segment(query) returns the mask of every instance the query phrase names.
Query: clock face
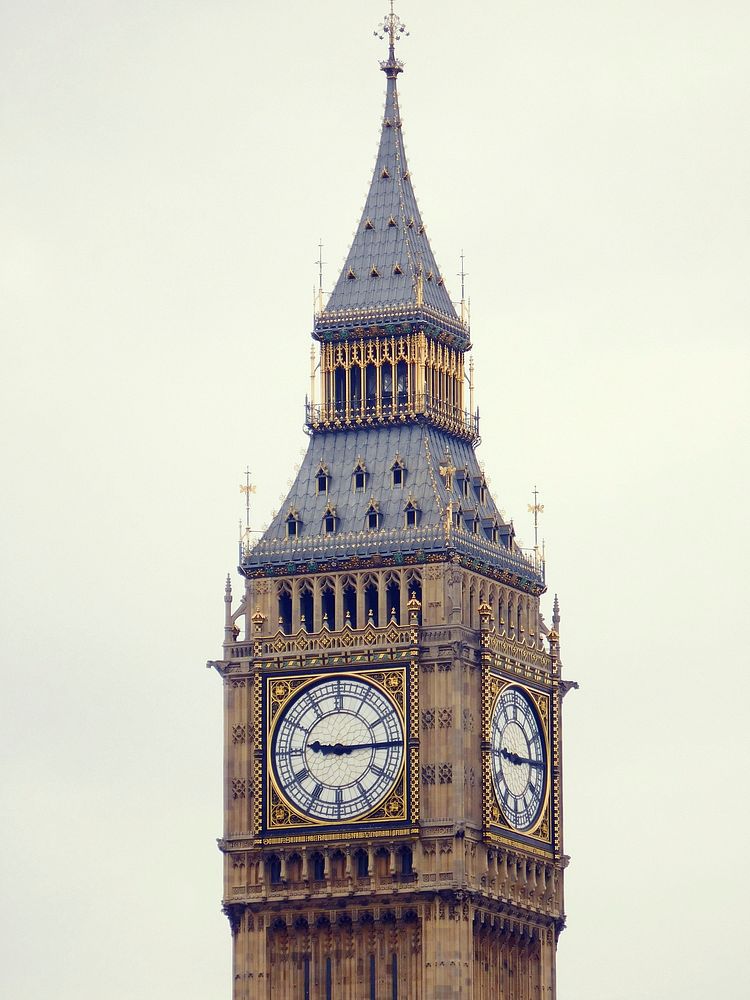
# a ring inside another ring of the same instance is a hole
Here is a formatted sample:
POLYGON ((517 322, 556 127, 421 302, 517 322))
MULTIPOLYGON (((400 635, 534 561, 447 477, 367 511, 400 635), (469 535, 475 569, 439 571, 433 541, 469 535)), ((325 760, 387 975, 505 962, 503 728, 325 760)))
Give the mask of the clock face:
POLYGON ((504 814, 511 826, 520 831, 531 829, 538 817, 545 797, 547 763, 545 742, 535 709, 527 695, 516 687, 506 687, 498 697, 491 720, 492 775, 495 792, 504 814))
POLYGON ((391 790, 399 776, 404 761, 404 733, 402 721, 394 705, 380 689, 360 678, 334 677, 317 681, 304 688, 283 711, 271 737, 271 757, 277 781, 287 800, 301 812, 314 820, 336 822, 352 820, 370 813, 391 790))

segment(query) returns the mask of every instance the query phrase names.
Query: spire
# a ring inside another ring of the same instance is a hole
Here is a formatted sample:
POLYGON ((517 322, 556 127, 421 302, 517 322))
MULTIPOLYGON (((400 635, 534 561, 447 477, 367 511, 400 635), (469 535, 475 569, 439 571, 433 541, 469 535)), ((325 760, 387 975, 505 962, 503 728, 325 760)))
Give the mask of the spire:
POLYGON ((403 63, 396 58, 395 45, 408 31, 392 8, 375 34, 381 39, 388 38, 388 57, 380 65, 387 78, 386 99, 377 158, 363 212, 343 268, 325 309, 319 317, 323 322, 335 320, 337 314, 354 311, 374 318, 380 310, 406 306, 433 311, 456 322, 457 316, 428 240, 425 227, 415 197, 405 153, 397 88, 397 77, 403 70, 403 63))

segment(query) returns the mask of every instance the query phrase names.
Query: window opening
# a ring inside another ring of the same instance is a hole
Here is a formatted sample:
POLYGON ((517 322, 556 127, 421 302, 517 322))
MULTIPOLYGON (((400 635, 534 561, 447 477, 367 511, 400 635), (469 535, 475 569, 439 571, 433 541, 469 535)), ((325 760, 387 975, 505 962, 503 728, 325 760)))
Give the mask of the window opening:
POLYGON ((335 594, 332 588, 323 591, 321 598, 322 623, 332 630, 336 630, 335 609, 335 594))
POLYGON ((357 610, 356 587, 351 584, 345 584, 343 591, 343 597, 344 617, 345 623, 356 629, 357 627, 357 610))
POLYGON ((290 634, 292 629, 292 598, 289 590, 281 590, 278 596, 278 619, 279 627, 285 634, 290 634))
POLYGON ((309 631, 313 630, 313 596, 311 590, 304 590, 300 595, 299 601, 300 619, 300 627, 309 631))
POLYGON ((364 608, 367 622, 371 623, 377 627, 379 625, 378 590, 377 584, 372 580, 364 587, 364 608))
POLYGON ((400 585, 397 580, 391 580, 388 584, 386 590, 386 598, 387 610, 389 621, 394 621, 400 625, 400 618, 401 596, 400 585))

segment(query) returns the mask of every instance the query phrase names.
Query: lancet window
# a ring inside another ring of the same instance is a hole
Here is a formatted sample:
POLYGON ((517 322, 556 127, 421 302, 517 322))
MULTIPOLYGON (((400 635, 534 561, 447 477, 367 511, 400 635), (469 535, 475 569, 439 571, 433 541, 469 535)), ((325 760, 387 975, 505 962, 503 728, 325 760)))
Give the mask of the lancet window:
POLYGON ((364 491, 367 483, 367 471, 364 461, 359 457, 352 473, 353 488, 359 492, 364 491))
POLYGON ((411 496, 404 507, 405 527, 415 527, 418 525, 419 519, 421 513, 417 501, 411 496))
POLYGON ((391 468, 392 480, 392 486, 398 488, 404 485, 406 469, 403 460, 397 455, 391 468))
POLYGON ((297 538, 301 533, 302 523, 298 511, 293 507, 289 512, 286 519, 286 532, 287 538, 297 538))
POLYGON ((291 586, 287 581, 279 586, 278 592, 278 623, 280 630, 289 635, 292 630, 292 597, 291 586))
POLYGON ((316 474, 316 490, 317 494, 327 493, 330 487, 330 483, 331 479, 328 466, 323 463, 321 463, 316 474))
POLYGON ((322 520, 322 529, 324 534, 331 534, 336 532, 339 519, 336 513, 336 508, 329 502, 326 506, 322 520))
POLYGON ((379 504, 371 497, 366 514, 366 526, 368 530, 378 530, 381 526, 382 515, 379 510, 379 504))

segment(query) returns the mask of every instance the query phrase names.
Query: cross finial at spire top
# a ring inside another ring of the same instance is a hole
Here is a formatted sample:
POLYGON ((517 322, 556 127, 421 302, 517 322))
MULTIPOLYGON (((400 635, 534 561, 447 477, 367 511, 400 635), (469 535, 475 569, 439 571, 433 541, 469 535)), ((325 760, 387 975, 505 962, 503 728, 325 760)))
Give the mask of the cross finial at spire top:
POLYGON ((405 35, 409 35, 405 25, 394 11, 394 0, 390 0, 390 12, 384 15, 382 23, 375 31, 374 35, 382 40, 388 38, 389 46, 388 59, 380 63, 382 69, 388 77, 394 77, 403 70, 403 63, 395 57, 395 43, 405 35))

